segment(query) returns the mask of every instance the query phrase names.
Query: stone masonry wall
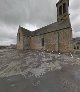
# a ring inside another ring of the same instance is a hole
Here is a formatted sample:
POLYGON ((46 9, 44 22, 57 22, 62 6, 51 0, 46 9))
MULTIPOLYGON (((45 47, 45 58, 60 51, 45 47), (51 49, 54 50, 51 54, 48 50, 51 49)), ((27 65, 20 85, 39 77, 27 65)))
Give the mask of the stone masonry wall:
POLYGON ((72 49, 72 42, 71 44, 72 40, 72 29, 70 28, 66 28, 68 29, 65 29, 59 32, 59 51, 62 52, 73 52, 72 49))
POLYGON ((17 36, 17 49, 23 50, 23 35, 22 31, 18 31, 17 36), (20 41, 19 38, 19 33, 20 35, 20 41))
POLYGON ((22 37, 24 38, 23 41, 24 47, 22 48, 27 49, 31 49, 30 46, 30 41, 31 43, 30 38, 31 37, 27 37, 27 35, 22 37))
POLYGON ((68 52, 72 51, 71 47, 72 48, 71 44, 72 36, 72 32, 71 28, 67 28, 67 29, 62 30, 49 33, 42 35, 31 37, 31 40, 30 45, 31 49, 36 49, 41 50, 42 49, 52 51, 59 52, 57 51, 62 52, 68 52), (44 46, 42 46, 42 38, 44 38, 44 46))

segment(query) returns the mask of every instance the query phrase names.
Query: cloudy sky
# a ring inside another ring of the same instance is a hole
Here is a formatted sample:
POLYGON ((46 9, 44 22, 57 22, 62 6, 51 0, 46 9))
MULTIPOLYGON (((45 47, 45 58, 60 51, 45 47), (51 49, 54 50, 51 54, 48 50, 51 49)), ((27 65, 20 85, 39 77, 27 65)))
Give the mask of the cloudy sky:
MULTIPOLYGON (((18 26, 20 25, 30 30, 34 30, 46 25, 50 24, 56 21, 56 2, 59 0, 0 0, 0 45, 8 45, 14 43, 16 43, 16 38, 18 26)), ((71 22, 73 31, 73 37, 77 37, 80 36, 80 0, 70 0, 70 5, 69 9, 71 22)))

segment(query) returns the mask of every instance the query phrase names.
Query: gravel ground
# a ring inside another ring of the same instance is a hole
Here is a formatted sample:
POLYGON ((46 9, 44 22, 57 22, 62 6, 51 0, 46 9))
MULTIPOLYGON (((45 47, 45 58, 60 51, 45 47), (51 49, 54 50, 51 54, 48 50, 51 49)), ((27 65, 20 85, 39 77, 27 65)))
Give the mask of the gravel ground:
POLYGON ((66 53, 64 54, 41 51, 29 51, 31 50, 23 51, 19 51, 11 49, 2 49, 4 50, 0 50, 0 92, 80 92, 80 54, 76 54, 66 53))

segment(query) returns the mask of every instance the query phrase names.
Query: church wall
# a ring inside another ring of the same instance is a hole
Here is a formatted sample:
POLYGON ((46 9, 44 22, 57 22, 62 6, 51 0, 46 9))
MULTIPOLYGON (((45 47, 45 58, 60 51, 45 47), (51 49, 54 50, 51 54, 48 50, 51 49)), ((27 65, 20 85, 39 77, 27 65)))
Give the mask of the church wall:
POLYGON ((21 32, 23 31, 19 31, 17 37, 17 49, 23 50, 24 49, 30 49, 45 50, 57 52, 59 51, 60 52, 72 52, 72 47, 71 43, 72 37, 72 29, 70 28, 66 28, 68 29, 64 29, 62 30, 56 31, 49 33, 37 36, 31 37, 27 37, 26 35, 21 32), (44 37, 44 46, 42 46, 42 40, 44 37), (19 39, 19 32, 20 34, 20 42, 19 39))
POLYGON ((49 33, 44 36, 45 42, 45 46, 44 46, 46 50, 53 51, 57 52, 58 50, 58 33, 56 32, 53 32, 49 33))
POLYGON ((58 40, 57 36, 57 32, 51 32, 53 33, 49 33, 42 35, 31 37, 31 44, 30 44, 32 49, 37 49, 42 50, 40 49, 47 50, 52 51, 52 50, 57 52, 58 48, 58 43, 57 45, 58 40), (42 38, 44 38, 44 46, 42 46, 42 38))
POLYGON ((17 35, 17 49, 23 50, 23 34, 22 31, 19 31, 17 35), (19 37, 19 36, 21 36, 19 37), (20 35, 19 34, 20 34, 20 35))
POLYGON ((37 36, 31 37, 31 40, 30 45, 31 49, 36 49, 41 50, 42 48, 41 43, 41 39, 43 36, 42 34, 41 36, 37 36))
POLYGON ((72 49, 72 42, 71 44, 72 40, 72 29, 70 28, 66 28, 68 29, 63 29, 63 30, 59 32, 59 51, 62 52, 73 52, 72 49))
POLYGON ((31 49, 30 46, 30 37, 24 36, 23 43, 24 44, 23 47, 24 45, 23 49, 31 49))
POLYGON ((45 50, 59 52, 57 51, 62 52, 71 52, 72 51, 71 47, 72 48, 71 44, 72 36, 72 32, 71 28, 67 28, 69 29, 64 29, 62 30, 49 33, 42 35, 31 37, 31 41, 30 45, 32 49, 36 49, 41 50, 41 49, 45 50), (42 38, 44 38, 44 46, 42 46, 42 38))

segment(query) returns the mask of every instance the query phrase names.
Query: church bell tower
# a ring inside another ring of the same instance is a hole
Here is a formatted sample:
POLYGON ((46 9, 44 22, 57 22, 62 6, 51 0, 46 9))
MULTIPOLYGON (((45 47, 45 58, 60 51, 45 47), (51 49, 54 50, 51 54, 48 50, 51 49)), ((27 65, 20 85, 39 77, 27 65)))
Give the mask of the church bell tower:
POLYGON ((57 11, 57 20, 58 22, 61 21, 68 19, 69 21, 69 8, 68 10, 69 4, 69 0, 59 0, 57 4, 56 3, 57 11))

